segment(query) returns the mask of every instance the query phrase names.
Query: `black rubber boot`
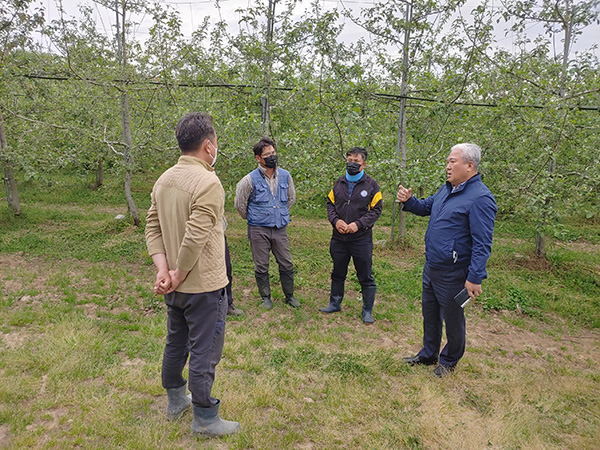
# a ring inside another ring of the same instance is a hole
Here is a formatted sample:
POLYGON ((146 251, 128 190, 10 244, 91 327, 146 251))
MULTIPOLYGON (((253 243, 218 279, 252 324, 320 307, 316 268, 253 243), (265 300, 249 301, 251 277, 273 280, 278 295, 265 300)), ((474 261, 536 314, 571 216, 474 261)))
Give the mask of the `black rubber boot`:
POLYGON ((267 309, 272 309, 273 305, 271 299, 271 293, 269 277, 269 273, 261 273, 255 272, 255 277, 259 293, 262 299, 262 304, 261 306, 267 309))
POLYGON ((234 434, 242 430, 238 422, 222 420, 218 415, 220 403, 215 406, 206 408, 193 406, 194 418, 191 427, 191 432, 194 434, 202 434, 209 437, 219 437, 234 434))
POLYGON ((328 306, 318 310, 321 312, 326 313, 330 313, 337 312, 341 311, 341 304, 343 299, 344 293, 344 282, 336 281, 332 280, 331 285, 330 298, 330 302, 328 306))
POLYGON ((376 290, 376 286, 370 286, 362 289, 363 299, 362 319, 364 324, 373 324, 374 320, 372 316, 372 311, 375 299, 376 290))
POLYGON ((297 308, 301 306, 299 302, 295 299, 294 294, 294 274, 293 270, 288 272, 280 272, 280 280, 283 292, 285 296, 285 302, 291 306, 297 308))
POLYGON ((187 383, 179 388, 172 388, 166 389, 168 398, 168 402, 166 410, 166 415, 168 420, 175 420, 181 417, 185 411, 191 407, 192 405, 191 395, 186 395, 187 383))

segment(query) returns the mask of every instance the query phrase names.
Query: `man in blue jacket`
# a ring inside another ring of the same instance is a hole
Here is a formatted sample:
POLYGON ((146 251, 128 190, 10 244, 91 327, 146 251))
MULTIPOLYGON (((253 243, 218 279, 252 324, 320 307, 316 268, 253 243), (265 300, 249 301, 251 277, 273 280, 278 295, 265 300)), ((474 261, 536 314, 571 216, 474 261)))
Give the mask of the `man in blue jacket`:
POLYGON ((286 228, 290 220, 289 210, 295 202, 295 191, 293 181, 289 172, 277 167, 276 143, 271 138, 263 138, 252 148, 259 167, 248 174, 237 184, 234 204, 237 211, 247 222, 247 229, 255 267, 255 277, 262 300, 262 306, 268 309, 273 308, 269 277, 269 264, 270 252, 273 252, 279 267, 280 280, 286 303, 295 308, 300 307, 300 303, 294 298, 294 271, 286 228))
POLYGON ((481 157, 481 148, 475 144, 463 143, 452 147, 446 166, 447 182, 430 198, 419 200, 412 196, 412 189, 407 189, 400 185, 397 195, 397 200, 404 203, 404 209, 420 216, 431 216, 425 237, 426 261, 423 272, 422 315, 424 331, 423 346, 417 355, 403 360, 411 365, 438 365, 433 372, 436 376, 441 377, 451 373, 465 352, 465 321, 464 310, 453 298, 465 287, 469 296, 474 299, 482 293, 481 282, 487 277, 486 264, 491 252, 495 216, 497 209, 494 197, 488 188, 484 185, 478 172, 478 167, 481 157), (443 322, 446 326, 447 344, 440 353, 443 322))
POLYGON ((336 181, 327 198, 327 210, 328 218, 333 228, 330 249, 333 265, 331 280, 330 304, 326 307, 319 310, 324 313, 331 313, 341 311, 341 305, 350 258, 352 258, 361 287, 363 300, 362 319, 364 324, 372 324, 374 320, 372 314, 376 291, 376 286, 372 271, 372 255, 373 249, 372 228, 382 211, 382 196, 377 182, 364 172, 368 155, 367 150, 360 147, 354 147, 347 152, 346 173, 336 181))

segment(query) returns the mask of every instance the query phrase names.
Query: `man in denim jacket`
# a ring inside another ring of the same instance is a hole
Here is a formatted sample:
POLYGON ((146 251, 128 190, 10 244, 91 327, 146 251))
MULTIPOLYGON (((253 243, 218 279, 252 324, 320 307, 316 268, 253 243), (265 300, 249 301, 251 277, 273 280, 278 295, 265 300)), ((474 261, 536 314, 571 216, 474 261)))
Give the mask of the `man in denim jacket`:
POLYGON ((235 207, 242 218, 247 219, 248 236, 251 246, 255 269, 255 276, 263 308, 272 309, 269 275, 269 257, 272 250, 278 264, 280 279, 286 303, 295 308, 301 306, 294 296, 294 271, 286 228, 290 220, 289 210, 295 201, 295 192, 292 178, 288 171, 277 167, 276 143, 270 138, 263 138, 252 148, 259 167, 241 179, 236 188, 235 207))
POLYGON ((423 216, 429 215, 430 219, 425 237, 426 261, 423 273, 422 311, 424 328, 423 347, 416 356, 403 359, 410 365, 434 365, 440 363, 433 372, 438 378, 451 373, 464 353, 466 328, 464 310, 453 298, 465 287, 469 296, 474 299, 482 293, 481 282, 487 277, 486 264, 491 253, 492 237, 497 209, 494 197, 488 188, 484 185, 478 172, 478 167, 481 157, 481 148, 474 144, 464 143, 453 146, 446 164, 447 182, 431 197, 419 200, 412 196, 412 190, 399 186, 397 200, 404 203, 404 210, 423 216), (443 322, 446 326, 447 344, 440 353, 443 322))

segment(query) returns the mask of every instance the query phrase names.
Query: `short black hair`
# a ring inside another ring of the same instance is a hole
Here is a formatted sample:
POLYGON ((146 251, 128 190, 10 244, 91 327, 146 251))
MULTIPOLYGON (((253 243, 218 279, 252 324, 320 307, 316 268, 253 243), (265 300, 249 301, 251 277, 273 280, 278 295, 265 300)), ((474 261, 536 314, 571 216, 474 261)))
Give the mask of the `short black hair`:
POLYGON ((255 144, 253 148, 254 154, 257 156, 261 156, 265 147, 272 146, 276 152, 276 145, 275 141, 270 138, 266 137, 262 137, 260 141, 255 144))
POLYGON ((191 153, 197 150, 206 139, 213 139, 216 135, 213 123, 213 119, 210 115, 197 112, 192 112, 183 116, 179 121, 176 127, 176 137, 182 154, 191 153))
POLYGON ((362 155, 364 161, 366 161, 368 157, 368 153, 366 149, 361 147, 354 147, 347 151, 347 152, 346 156, 355 155, 362 155))

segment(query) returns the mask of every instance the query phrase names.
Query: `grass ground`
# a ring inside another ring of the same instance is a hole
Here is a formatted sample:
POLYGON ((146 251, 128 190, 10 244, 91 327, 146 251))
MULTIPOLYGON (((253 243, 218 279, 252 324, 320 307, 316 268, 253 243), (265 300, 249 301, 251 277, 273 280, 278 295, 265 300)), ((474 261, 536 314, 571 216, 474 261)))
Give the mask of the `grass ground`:
MULTIPOLYGON (((222 400, 221 416, 242 422, 243 433, 221 440, 200 439, 189 436, 190 413, 172 424, 163 418, 166 399, 160 384, 160 366, 166 326, 164 304, 150 292, 154 271, 143 244, 143 231, 113 218, 124 211, 116 180, 107 188, 91 192, 85 183, 66 178, 50 187, 32 181, 22 186, 23 216, 11 218, 4 205, 0 212, 0 448, 164 449, 189 448, 218 449, 596 449, 600 420, 600 235, 598 224, 576 223, 569 225, 571 241, 551 241, 547 261, 533 258, 532 230, 526 224, 499 218, 483 297, 467 306, 467 352, 453 376, 440 380, 433 377, 428 368, 404 366, 400 359, 418 351, 422 337, 420 309, 420 276, 424 258, 422 241, 426 220, 410 216, 406 245, 389 245, 390 211, 386 210, 375 229, 374 271, 378 287, 374 326, 362 325, 357 278, 351 269, 342 312, 327 317, 316 310, 327 303, 331 265, 328 250, 330 227, 321 211, 295 209, 289 232, 297 276, 297 296, 303 305, 298 311, 285 306, 275 267, 271 268, 275 308, 264 312, 259 306, 245 226, 228 203, 228 239, 233 256, 235 301, 247 314, 229 321, 223 359, 218 367, 214 395, 222 400)), ((152 176, 133 187, 140 210, 147 208, 152 176)))

